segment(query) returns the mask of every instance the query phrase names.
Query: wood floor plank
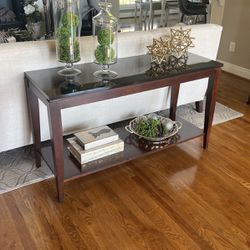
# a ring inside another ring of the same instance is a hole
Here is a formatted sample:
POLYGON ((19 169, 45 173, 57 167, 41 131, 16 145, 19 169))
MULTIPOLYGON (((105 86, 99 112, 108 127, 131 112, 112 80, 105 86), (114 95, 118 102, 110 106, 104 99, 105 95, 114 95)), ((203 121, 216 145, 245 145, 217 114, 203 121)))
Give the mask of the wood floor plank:
MULTIPOLYGON (((118 216, 116 218, 122 226, 129 237, 133 239, 135 243, 137 242, 139 248, 148 249, 146 248, 153 249, 161 249, 165 246, 169 246, 169 249, 174 248, 174 246, 162 232, 161 233, 140 209, 132 203, 130 203, 128 199, 125 200, 121 199, 120 195, 115 192, 112 187, 106 185, 102 185, 102 189, 111 196, 108 197, 116 200, 114 208, 117 210, 113 212, 118 216), (142 245, 138 244, 140 241, 142 245), (117 208, 117 203, 119 205, 117 208)), ((113 201, 110 205, 114 204, 113 201)))
POLYGON ((133 207, 133 211, 140 209, 143 214, 147 216, 147 220, 150 220, 153 224, 156 230, 163 233, 167 238, 173 247, 172 249, 177 249, 183 247, 190 249, 199 249, 198 245, 196 245, 194 241, 193 242, 178 225, 175 221, 170 218, 166 212, 162 209, 157 204, 152 198, 148 196, 144 189, 137 185, 136 186, 132 176, 132 178, 121 178, 119 182, 120 186, 116 181, 111 180, 110 184, 119 194, 119 196, 124 198, 129 207, 133 207), (129 187, 133 186, 132 191, 129 187))
MULTIPOLYGON (((246 239, 246 236, 238 241, 238 243, 236 239, 236 245, 232 245, 227 235, 233 235, 231 231, 228 234, 228 227, 226 225, 224 216, 212 209, 209 203, 204 202, 202 198, 197 196, 193 190, 190 193, 193 195, 188 194, 189 188, 187 187, 185 191, 181 193, 181 198, 176 199, 175 205, 172 205, 173 208, 182 212, 178 217, 189 218, 190 223, 192 220, 192 225, 197 224, 195 228, 201 238, 205 237, 208 241, 209 245, 210 245, 214 248, 219 248, 219 249, 223 247, 236 248, 236 246, 242 246, 241 241, 246 239), (220 221, 217 218, 217 223, 223 221, 223 223, 218 223, 217 232, 221 232, 216 234, 216 231, 209 226, 212 224, 209 220, 213 221, 215 217, 219 217, 220 221), (221 231, 223 225, 225 228, 224 231, 221 231), (185 204, 190 204, 189 206, 185 206, 185 204), (191 205, 194 202, 195 206, 191 205), (192 197, 195 196, 195 199, 192 197), (202 204, 203 206, 199 205, 202 204)), ((140 173, 140 177, 144 180, 143 186, 148 185, 148 175, 147 177, 140 173)), ((159 187, 149 186, 149 189, 158 190, 156 189, 162 190, 162 185, 157 185, 159 187)), ((154 177, 154 173, 149 173, 151 180, 150 185, 155 181, 154 177)), ((161 196, 160 204, 164 204, 164 198, 161 196)), ((239 249, 248 249, 243 247, 239 249)), ((159 194, 163 191, 158 191, 159 194)), ((165 204, 167 204, 167 201, 165 201, 165 204)), ((156 180, 157 184, 159 182, 156 180)), ((235 228, 239 231, 241 230, 235 228)))
POLYGON ((24 249, 28 249, 32 250, 35 249, 35 244, 33 239, 32 238, 28 227, 24 220, 24 218, 13 196, 11 194, 5 197, 5 201, 7 206, 7 208, 12 217, 15 222, 15 227, 21 240, 24 249))
POLYGON ((1 202, 0 209, 0 249, 12 250, 13 249, 24 249, 24 247, 20 238, 19 233, 16 229, 14 216, 13 218, 9 211, 4 198, 7 195, 2 195, 0 198, 0 204, 1 202))
POLYGON ((55 203, 57 199, 51 199, 51 197, 44 195, 47 192, 52 192, 47 188, 55 184, 50 181, 42 185, 36 184, 33 186, 38 186, 36 189, 31 191, 24 189, 19 192, 19 196, 15 197, 20 212, 25 219, 24 223, 26 224, 29 229, 33 239, 36 243, 37 249, 63 249, 63 245, 71 245, 71 249, 76 249, 70 238, 69 234, 66 233, 62 225, 62 221, 59 216, 55 213, 58 209, 59 204, 55 203))
MULTIPOLYGON (((117 197, 110 198, 110 194, 105 191, 103 185, 96 184, 94 190, 91 190, 91 193, 87 192, 87 193, 92 200, 94 204, 94 210, 95 222, 101 229, 101 233, 95 235, 100 239, 105 239, 105 245, 107 250, 110 246, 112 250, 113 249, 128 249, 136 244, 133 237, 132 238, 128 236, 122 215, 122 214, 117 211, 119 206, 117 203, 117 197), (119 234, 116 233, 116 230, 119 231, 119 234), (113 200, 115 200, 115 207, 113 200), (126 244, 123 243, 126 242, 126 244)), ((137 236, 136 232, 135 230, 134 237, 137 236)), ((128 226, 130 224, 125 224, 128 226)), ((96 228, 94 230, 96 233, 96 228)))

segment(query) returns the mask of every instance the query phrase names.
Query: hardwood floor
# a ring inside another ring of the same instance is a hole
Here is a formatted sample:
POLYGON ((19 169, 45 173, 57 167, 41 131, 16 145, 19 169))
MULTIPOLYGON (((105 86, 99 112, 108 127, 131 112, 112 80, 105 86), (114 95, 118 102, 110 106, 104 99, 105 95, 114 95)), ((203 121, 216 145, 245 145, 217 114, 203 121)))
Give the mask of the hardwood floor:
POLYGON ((208 151, 202 150, 202 143, 200 138, 169 149, 97 174, 92 175, 66 184, 64 204, 59 204, 56 200, 56 193, 54 180, 46 181, 31 185, 0 196, 0 249, 109 249, 157 249, 250 249, 250 105, 245 104, 250 92, 250 82, 223 72, 218 97, 218 101, 243 113, 243 117, 213 127, 208 151))

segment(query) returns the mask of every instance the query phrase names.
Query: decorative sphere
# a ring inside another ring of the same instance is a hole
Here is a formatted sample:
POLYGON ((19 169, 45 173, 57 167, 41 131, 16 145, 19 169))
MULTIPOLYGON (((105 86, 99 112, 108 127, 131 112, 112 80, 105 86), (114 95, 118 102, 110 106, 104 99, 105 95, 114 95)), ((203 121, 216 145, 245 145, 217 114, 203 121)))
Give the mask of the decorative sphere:
POLYGON ((173 122, 167 120, 163 120, 162 123, 163 128, 165 132, 169 132, 173 127, 173 122))
POLYGON ((112 45, 114 40, 114 36, 113 32, 111 28, 104 28, 106 29, 101 29, 98 34, 98 37, 97 38, 100 45, 104 46, 108 46, 112 45))
POLYGON ((153 113, 152 113, 147 116, 147 117, 151 119, 158 120, 159 118, 159 116, 157 114, 153 113))
POLYGON ((113 63, 114 60, 116 55, 115 56, 115 51, 112 47, 108 46, 106 46, 98 45, 95 51, 95 57, 97 62, 104 65, 104 64, 108 64, 113 63))

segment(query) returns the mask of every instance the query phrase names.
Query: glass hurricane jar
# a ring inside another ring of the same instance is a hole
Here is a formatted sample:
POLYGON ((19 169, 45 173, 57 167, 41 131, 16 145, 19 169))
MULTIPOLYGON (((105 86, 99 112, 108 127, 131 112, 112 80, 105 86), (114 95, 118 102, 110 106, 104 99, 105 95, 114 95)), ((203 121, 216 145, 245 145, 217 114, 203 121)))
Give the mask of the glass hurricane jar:
POLYGON ((81 73, 81 71, 75 68, 73 64, 76 62, 80 61, 80 44, 79 40, 80 36, 80 29, 81 25, 80 20, 79 4, 79 0, 58 0, 54 3, 56 4, 55 9, 55 32, 56 44, 57 60, 60 62, 65 63, 65 68, 59 71, 58 70, 58 74, 65 76, 75 76, 81 73))
POLYGON ((117 36, 118 22, 117 18, 113 16, 110 12, 111 4, 107 2, 100 2, 99 4, 100 8, 100 12, 93 18, 93 33, 96 37, 95 42, 95 63, 101 65, 102 70, 95 72, 94 75, 98 78, 104 80, 108 80, 113 78, 117 76, 117 73, 109 70, 109 65, 113 64, 117 62, 117 36))

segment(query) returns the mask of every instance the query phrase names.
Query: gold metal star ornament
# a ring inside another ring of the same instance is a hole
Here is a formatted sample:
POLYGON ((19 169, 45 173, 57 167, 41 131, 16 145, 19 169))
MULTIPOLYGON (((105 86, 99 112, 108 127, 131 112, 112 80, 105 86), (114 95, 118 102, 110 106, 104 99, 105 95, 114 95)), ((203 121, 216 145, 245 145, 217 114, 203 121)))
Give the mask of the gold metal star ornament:
POLYGON ((165 39, 164 41, 162 37, 158 38, 160 39, 153 39, 153 44, 149 46, 147 46, 148 49, 152 59, 152 62, 156 62, 156 63, 160 64, 165 61, 166 61, 168 56, 170 52, 170 40, 165 39))
POLYGON ((195 38, 191 37, 191 29, 188 29, 184 30, 181 26, 180 29, 170 29, 170 33, 171 33, 170 37, 171 41, 171 49, 172 55, 173 55, 178 58, 182 56, 187 54, 188 48, 193 47, 194 47, 194 45, 192 39, 194 39, 195 38))
POLYGON ((187 57, 187 52, 189 47, 194 47, 193 41, 191 41, 195 38, 191 37, 191 29, 188 29, 184 30, 181 26, 180 29, 170 29, 170 36, 167 36, 163 38, 161 37, 158 39, 153 39, 153 44, 149 46, 147 46, 150 56, 151 54, 152 62, 159 64, 164 63, 169 61, 173 56, 177 58, 186 57, 187 57))

